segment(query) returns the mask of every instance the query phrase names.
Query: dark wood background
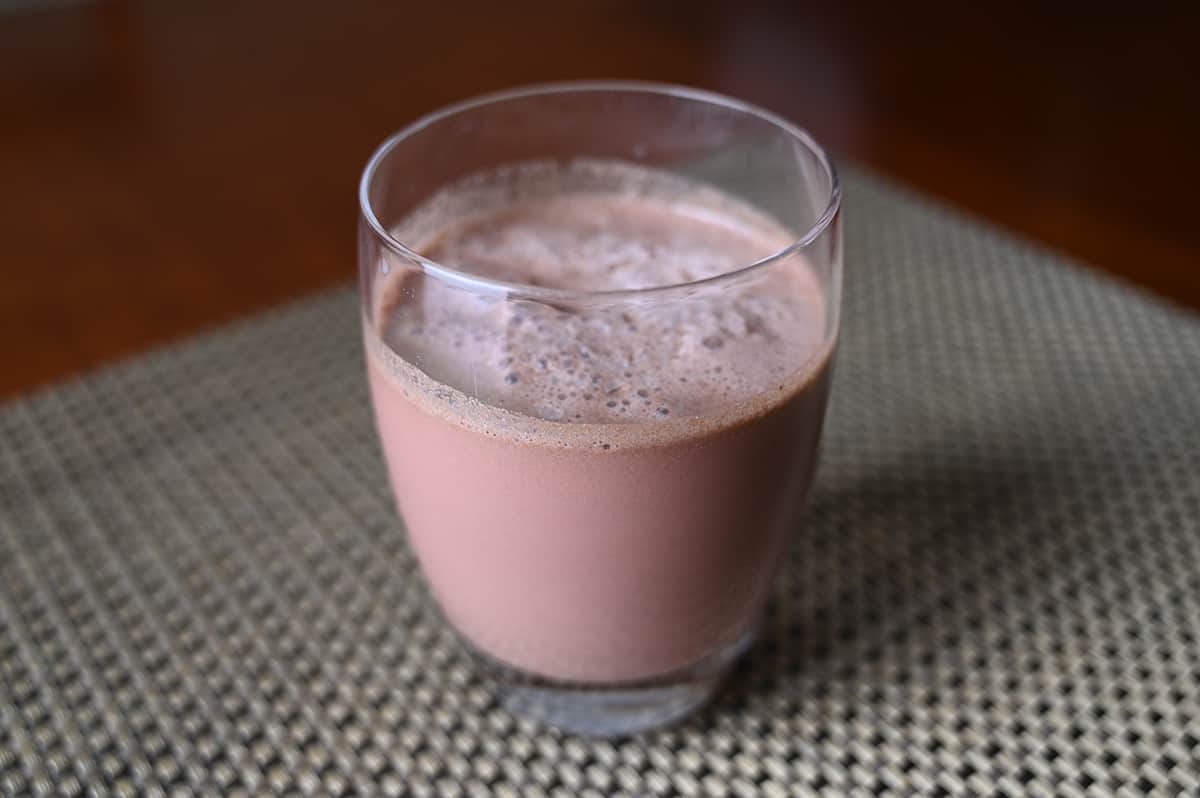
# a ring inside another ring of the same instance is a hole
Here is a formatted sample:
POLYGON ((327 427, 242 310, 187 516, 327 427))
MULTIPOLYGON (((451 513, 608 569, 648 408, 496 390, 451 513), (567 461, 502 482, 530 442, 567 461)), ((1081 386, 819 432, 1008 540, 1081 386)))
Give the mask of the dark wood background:
POLYGON ((349 2, 188 0, 37 5, 35 0, 7 0, 0 29, 0 398, 353 276, 355 184, 368 153, 390 132, 439 105, 487 90, 550 79, 610 77, 664 80, 712 88, 767 105, 807 126, 842 159, 851 159, 1196 309, 1200 307, 1200 28, 1195 2, 1172 9, 1149 2, 1106 11, 1107 4, 1020 2, 941 3, 595 2, 349 2))

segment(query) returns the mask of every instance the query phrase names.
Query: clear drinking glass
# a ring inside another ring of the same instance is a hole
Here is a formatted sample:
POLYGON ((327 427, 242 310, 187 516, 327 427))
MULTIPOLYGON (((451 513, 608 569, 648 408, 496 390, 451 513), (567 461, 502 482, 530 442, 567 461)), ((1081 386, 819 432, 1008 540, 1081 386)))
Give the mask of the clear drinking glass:
POLYGON ((359 261, 364 334, 374 409, 393 489, 412 546, 442 613, 498 684, 507 707, 568 730, 601 735, 623 734, 677 720, 703 705, 751 642, 772 580, 813 474, 837 334, 841 279, 840 191, 833 166, 811 136, 770 112, 705 91, 638 83, 576 83, 529 87, 469 100, 424 117, 384 142, 362 176, 359 261))

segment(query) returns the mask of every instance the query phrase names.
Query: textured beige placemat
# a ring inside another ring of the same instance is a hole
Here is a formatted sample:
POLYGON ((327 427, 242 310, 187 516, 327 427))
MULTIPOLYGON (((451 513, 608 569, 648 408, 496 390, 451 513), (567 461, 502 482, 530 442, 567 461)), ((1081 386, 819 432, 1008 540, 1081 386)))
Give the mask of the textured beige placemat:
POLYGON ((714 708, 679 729, 614 742, 591 742, 548 731, 506 715, 435 620, 390 505, 369 414, 351 289, 322 296, 0 408, 0 792, 7 794, 190 794, 1024 796, 1200 795, 1200 321, 987 229, 858 175, 847 184, 848 269, 843 338, 822 472, 767 623, 766 638, 714 708))

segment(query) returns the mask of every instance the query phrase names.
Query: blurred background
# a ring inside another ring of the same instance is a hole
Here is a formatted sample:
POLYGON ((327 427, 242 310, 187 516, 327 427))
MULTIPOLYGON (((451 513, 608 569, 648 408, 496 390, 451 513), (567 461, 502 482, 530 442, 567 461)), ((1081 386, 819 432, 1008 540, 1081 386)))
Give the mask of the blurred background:
POLYGON ((369 153, 390 132, 440 105, 488 90, 545 80, 606 77, 671 81, 715 89, 768 106, 810 129, 843 164, 859 164, 1193 309, 1200 307, 1200 4, 1025 2, 662 2, 629 0, 501 2, 130 0, 0 0, 0 362, 0 399, 276 303, 349 280, 354 276, 356 181, 369 153))

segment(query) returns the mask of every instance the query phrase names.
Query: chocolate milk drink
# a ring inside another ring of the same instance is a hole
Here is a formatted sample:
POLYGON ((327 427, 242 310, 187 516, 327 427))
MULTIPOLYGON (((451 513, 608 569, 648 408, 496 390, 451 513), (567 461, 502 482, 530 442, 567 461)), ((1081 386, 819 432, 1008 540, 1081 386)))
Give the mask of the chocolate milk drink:
POLYGON ((790 246, 796 234, 729 195, 656 172, 611 161, 521 164, 460 182, 433 196, 391 232, 424 257, 458 272, 525 287, 593 293, 597 301, 571 302, 454 289, 407 264, 384 262, 366 331, 370 387, 394 493, 425 575, 450 622, 477 649, 500 662, 549 679, 598 684, 636 682, 684 669, 744 639, 752 627, 814 467, 834 348, 822 285, 801 255, 730 287, 707 288, 703 280, 737 271, 790 246), (606 302, 603 292, 639 290, 694 282, 696 292, 647 304, 606 302))

